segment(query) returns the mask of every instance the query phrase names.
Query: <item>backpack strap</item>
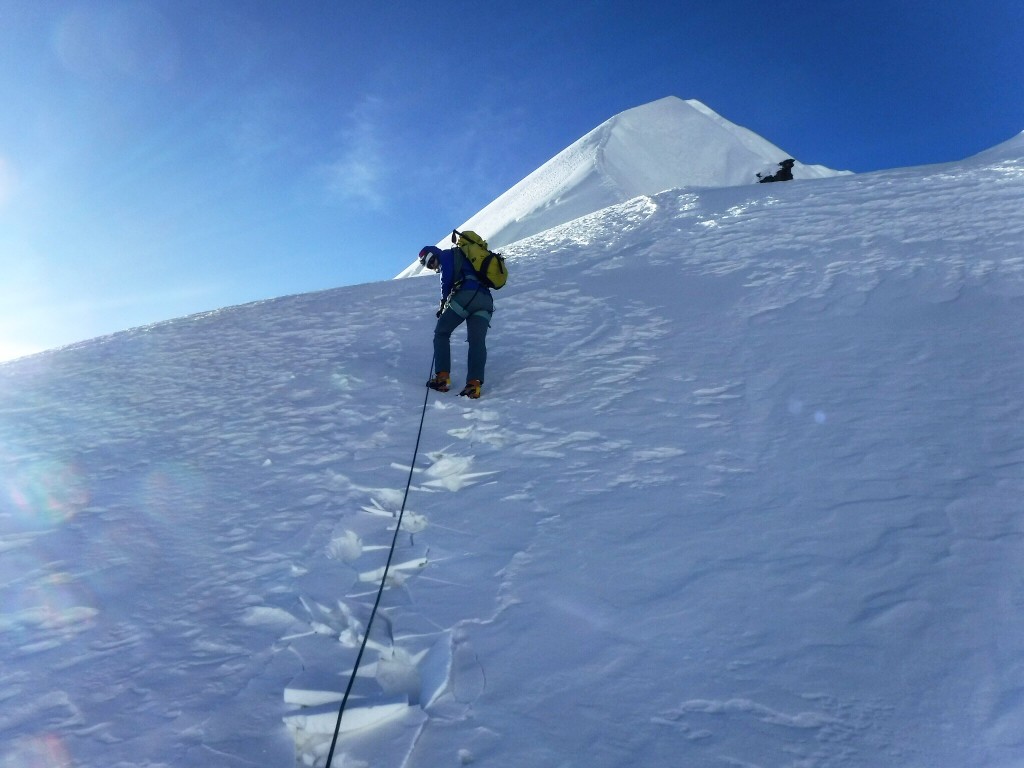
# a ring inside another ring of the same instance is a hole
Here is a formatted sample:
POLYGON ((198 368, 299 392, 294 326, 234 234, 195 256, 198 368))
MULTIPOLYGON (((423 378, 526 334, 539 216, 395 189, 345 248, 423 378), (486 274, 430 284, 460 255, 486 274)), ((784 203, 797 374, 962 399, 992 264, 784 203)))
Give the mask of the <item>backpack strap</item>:
POLYGON ((462 288, 472 288, 474 287, 486 289, 488 286, 486 280, 481 278, 479 273, 474 268, 472 263, 464 253, 461 248, 457 247, 455 249, 454 269, 455 277, 452 288, 452 295, 462 288), (467 267, 469 274, 467 276, 467 267))
POLYGON ((495 258, 496 254, 488 249, 487 254, 481 264, 480 270, 477 273, 485 287, 490 287, 490 281, 486 278, 490 264, 495 258))

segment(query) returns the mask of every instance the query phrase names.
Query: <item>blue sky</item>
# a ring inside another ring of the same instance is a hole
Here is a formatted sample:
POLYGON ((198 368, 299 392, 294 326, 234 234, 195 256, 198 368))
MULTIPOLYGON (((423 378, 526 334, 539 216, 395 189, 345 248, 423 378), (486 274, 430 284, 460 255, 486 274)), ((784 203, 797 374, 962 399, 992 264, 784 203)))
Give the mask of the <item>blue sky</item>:
POLYGON ((805 161, 858 172, 962 159, 1024 131, 1024 5, 1018 1, 858 2, 722 0, 715 3, 594 2, 561 6, 535 2, 262 2, 258 0, 127 0, 123 2, 0 1, 0 347, 1 358, 200 311, 265 298, 391 278, 409 263, 422 244, 432 243, 574 140, 617 112, 669 95, 695 99, 805 161))

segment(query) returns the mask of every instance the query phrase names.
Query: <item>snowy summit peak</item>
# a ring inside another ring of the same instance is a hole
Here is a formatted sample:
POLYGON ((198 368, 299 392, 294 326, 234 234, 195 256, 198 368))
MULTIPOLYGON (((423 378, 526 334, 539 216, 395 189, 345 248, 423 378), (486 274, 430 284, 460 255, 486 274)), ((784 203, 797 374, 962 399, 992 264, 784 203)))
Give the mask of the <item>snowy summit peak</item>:
MULTIPOLYGON (((780 161, 793 156, 747 129, 730 122, 699 101, 669 96, 619 113, 596 127, 538 168, 460 226, 485 236, 492 247, 500 247, 637 196, 683 187, 722 187, 756 183, 756 173, 775 168, 780 161)), ((808 166, 797 162, 793 170, 794 178, 822 178, 839 173, 820 166, 808 166)), ((397 277, 413 276, 422 270, 416 263, 397 277)))
POLYGON ((699 101, 667 97, 620 113, 603 124, 582 140, 591 139, 597 164, 605 180, 610 181, 628 198, 684 186, 719 187, 755 183, 757 171, 787 158, 787 153, 748 130, 726 120, 699 101))

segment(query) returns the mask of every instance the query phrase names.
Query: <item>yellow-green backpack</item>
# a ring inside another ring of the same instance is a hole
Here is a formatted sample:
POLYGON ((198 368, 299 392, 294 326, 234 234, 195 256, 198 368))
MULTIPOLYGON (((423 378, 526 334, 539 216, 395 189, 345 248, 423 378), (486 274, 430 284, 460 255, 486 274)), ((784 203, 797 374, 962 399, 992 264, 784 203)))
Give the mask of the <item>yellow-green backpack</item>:
POLYGON ((486 241, 474 232, 453 230, 452 237, 452 242, 458 246, 470 263, 482 285, 487 288, 500 289, 505 285, 508 275, 506 263, 502 255, 489 250, 486 241))

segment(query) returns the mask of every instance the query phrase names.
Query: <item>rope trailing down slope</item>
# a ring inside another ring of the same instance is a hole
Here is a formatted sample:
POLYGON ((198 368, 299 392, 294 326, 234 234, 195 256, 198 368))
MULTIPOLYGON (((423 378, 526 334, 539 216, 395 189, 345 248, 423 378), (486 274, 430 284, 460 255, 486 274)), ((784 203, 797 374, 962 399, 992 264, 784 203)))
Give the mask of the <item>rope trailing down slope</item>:
MULTIPOLYGON (((372 625, 381 601, 402 523, 421 440, 430 390, 426 389, 414 450, 403 498, 388 556, 372 610, 369 617, 351 675, 339 707, 338 715, 325 768, 331 767, 343 717, 371 631, 372 625)), ((431 359, 431 371, 432 373, 435 361, 431 359)))

